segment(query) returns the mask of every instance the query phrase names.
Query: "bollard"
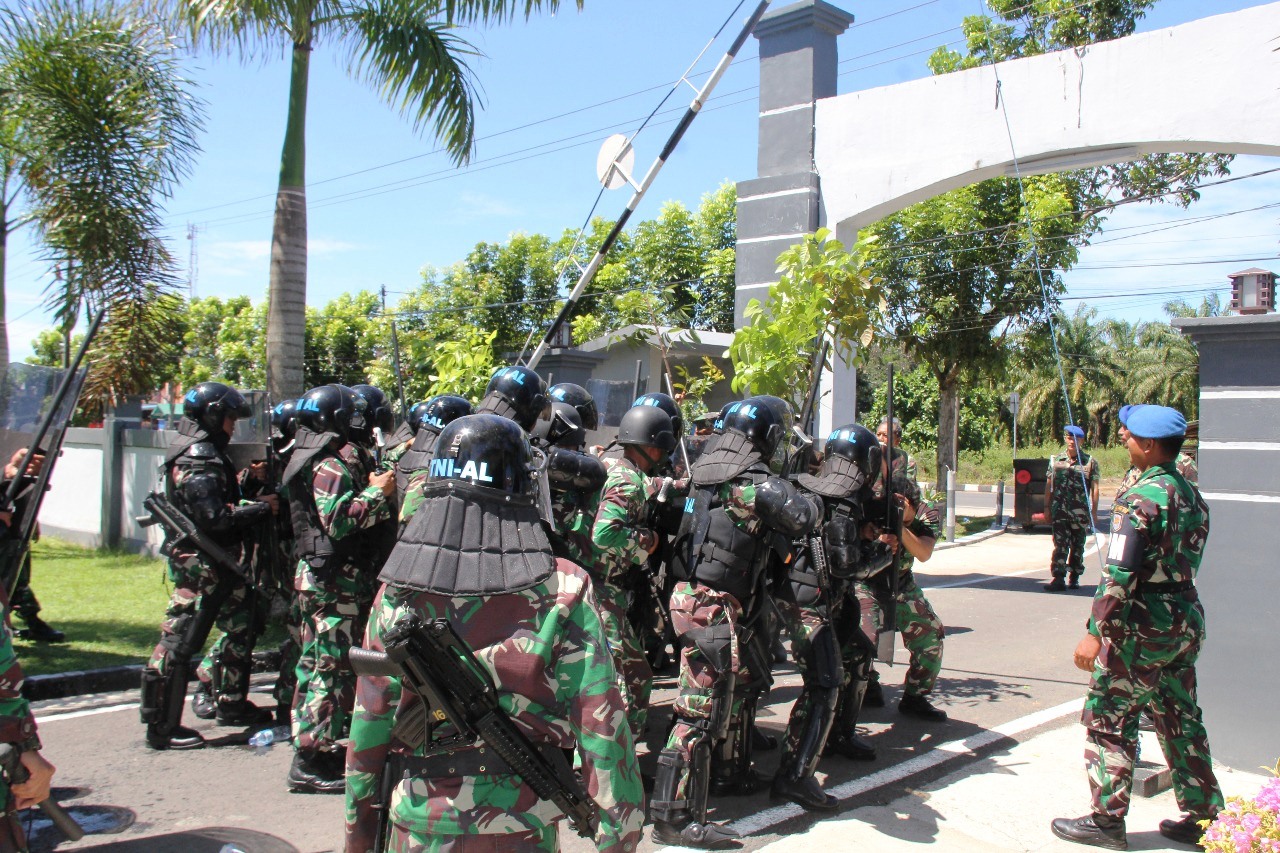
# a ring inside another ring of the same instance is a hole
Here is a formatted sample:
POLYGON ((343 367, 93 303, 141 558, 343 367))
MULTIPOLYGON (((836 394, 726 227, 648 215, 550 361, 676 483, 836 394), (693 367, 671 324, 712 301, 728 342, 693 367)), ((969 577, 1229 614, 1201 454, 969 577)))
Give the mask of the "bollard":
POLYGON ((1004 492, 1004 482, 1001 478, 998 482, 996 490, 996 502, 995 515, 990 530, 996 530, 1003 529, 1004 525, 1003 518, 1004 492))
POLYGON ((946 499, 947 503, 946 512, 946 521, 945 540, 949 542, 955 541, 955 471, 948 469, 946 479, 946 499))

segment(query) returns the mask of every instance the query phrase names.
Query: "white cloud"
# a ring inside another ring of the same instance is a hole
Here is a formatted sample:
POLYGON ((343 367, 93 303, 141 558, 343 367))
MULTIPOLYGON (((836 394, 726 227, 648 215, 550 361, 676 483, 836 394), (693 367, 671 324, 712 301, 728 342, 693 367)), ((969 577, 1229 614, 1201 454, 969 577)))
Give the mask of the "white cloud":
POLYGON ((510 217, 520 215, 521 211, 503 200, 483 193, 470 191, 460 193, 456 199, 458 205, 457 214, 464 217, 473 218, 498 217, 510 217))

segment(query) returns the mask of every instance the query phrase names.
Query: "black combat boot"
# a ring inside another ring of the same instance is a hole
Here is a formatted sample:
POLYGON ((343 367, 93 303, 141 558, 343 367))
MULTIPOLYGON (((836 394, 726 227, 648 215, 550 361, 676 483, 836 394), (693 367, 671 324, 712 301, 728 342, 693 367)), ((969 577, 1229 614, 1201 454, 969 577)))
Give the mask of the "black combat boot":
POLYGON ((949 718, 946 712, 933 706, 926 697, 905 692, 899 703, 898 708, 899 713, 920 719, 933 722, 944 722, 949 718))
POLYGON ((1067 585, 1068 589, 1080 589, 1080 581, 1079 583, 1080 574, 1076 573, 1069 574, 1069 576, 1067 585))
POLYGON ((1043 587, 1044 591, 1051 592, 1063 591, 1067 588, 1063 577, 1059 575, 1055 575, 1051 581, 1043 587))
POLYGON ((289 791, 301 793, 343 793, 345 788, 345 779, 343 773, 338 770, 332 756, 337 753, 321 753, 313 751, 298 750, 295 754, 287 779, 289 791))
POLYGON ((873 678, 868 681, 864 697, 862 702, 863 706, 880 708, 885 706, 885 701, 883 689, 878 678, 873 678))
POLYGON ((197 718, 208 720, 216 716, 217 710, 212 693, 212 688, 210 684, 201 681, 192 697, 192 704, 193 712, 197 718))
MULTIPOLYGON (((861 708, 871 696, 873 685, 879 693, 879 681, 855 679, 841 690, 833 724, 823 750, 825 756, 837 755, 851 760, 872 761, 877 758, 876 749, 870 742, 856 733, 861 708)), ((883 694, 880 692, 880 701, 883 706, 883 694)))
POLYGON ((873 761, 877 759, 877 752, 875 747, 866 739, 855 733, 843 733, 838 736, 834 735, 829 738, 823 752, 824 756, 839 756, 847 759, 861 761, 873 761))
MULTIPOLYGON (((790 754, 784 753, 783 760, 773 780, 771 792, 774 797, 785 798, 810 811, 831 811, 839 808, 838 800, 824 791, 814 776, 819 757, 830 732, 839 698, 839 687, 826 688, 806 687, 796 702, 797 710, 793 710, 792 726, 797 719, 797 714, 802 715, 803 724, 795 738, 795 752, 790 754)), ((792 743, 789 736, 788 745, 792 743)))
POLYGON ((65 633, 52 627, 37 616, 33 615, 24 619, 27 627, 17 632, 21 638, 37 642, 54 643, 60 643, 66 640, 65 633))
POLYGON ((1159 825, 1159 831, 1161 835, 1180 843, 1203 848, 1200 842, 1205 832, 1198 821, 1206 819, 1189 816, 1185 816, 1177 820, 1165 819, 1159 825))
POLYGON ((709 745, 696 738, 692 745, 692 765, 678 751, 668 748, 659 753, 657 773, 653 793, 649 803, 653 827, 652 838, 662 844, 703 849, 729 849, 738 847, 740 836, 735 830, 706 821, 709 774, 711 759, 709 745), (676 790, 687 771, 686 795, 684 799, 675 799, 676 790))
POLYGON ((1124 820, 1106 815, 1097 815, 1091 814, 1075 819, 1060 818, 1052 821, 1051 828, 1054 834, 1063 839, 1081 844, 1118 850, 1127 850, 1128 846, 1124 820))
POLYGON ((170 728, 160 724, 148 724, 146 734, 146 743, 152 750, 184 750, 201 748, 206 745, 204 739, 200 733, 192 729, 180 725, 170 728))
POLYGON ((216 714, 219 725, 238 727, 271 724, 274 720, 274 714, 270 709, 257 707, 253 702, 246 699, 230 701, 220 701, 217 704, 216 714))

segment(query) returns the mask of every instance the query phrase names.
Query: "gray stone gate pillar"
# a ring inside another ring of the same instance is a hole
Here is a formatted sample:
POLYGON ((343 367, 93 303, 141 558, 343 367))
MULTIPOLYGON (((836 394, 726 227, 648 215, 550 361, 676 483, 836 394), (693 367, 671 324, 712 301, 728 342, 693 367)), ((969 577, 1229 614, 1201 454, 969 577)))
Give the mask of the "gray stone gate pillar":
MULTIPOLYGON (((769 285, 776 282, 777 255, 820 227, 820 181, 814 169, 814 114, 817 100, 837 95, 837 38, 854 20, 853 16, 821 0, 803 0, 766 13, 753 32, 759 43, 760 67, 758 178, 738 183, 735 326, 744 325, 744 310, 750 298, 766 299, 769 285)), ((853 420, 854 373, 851 367, 837 366, 835 378, 827 376, 825 391, 834 383, 835 394, 824 397, 821 436, 835 423, 853 420)))
POLYGON ((1275 535, 1280 526, 1280 314, 1174 319, 1173 324, 1197 343, 1200 357, 1199 486, 1210 507, 1210 535, 1197 583, 1206 614, 1208 636, 1198 667, 1199 693, 1214 759, 1252 773, 1260 766, 1272 766, 1280 754, 1280 726, 1276 722, 1276 710, 1280 705, 1280 657, 1277 653, 1276 632, 1280 619, 1280 576, 1275 535))

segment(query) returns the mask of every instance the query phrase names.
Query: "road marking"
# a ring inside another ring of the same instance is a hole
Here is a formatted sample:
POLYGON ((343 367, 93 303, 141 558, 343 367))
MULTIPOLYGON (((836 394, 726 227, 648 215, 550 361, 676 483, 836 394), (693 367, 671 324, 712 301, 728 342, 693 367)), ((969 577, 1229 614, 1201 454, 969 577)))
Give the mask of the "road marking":
POLYGON ((120 711, 138 709, 141 703, 133 702, 83 710, 57 713, 35 717, 36 721, 41 724, 79 718, 120 711))
MULTIPOLYGON (((919 756, 864 777, 827 789, 828 793, 843 801, 901 781, 911 776, 934 768, 959 757, 977 757, 977 752, 1004 739, 1012 737, 1080 711, 1084 703, 1080 698, 1019 718, 978 733, 964 739, 944 743, 919 756)), ((807 814, 799 805, 789 804, 776 806, 732 822, 728 826, 745 837, 758 834, 779 824, 807 814)), ((681 847, 663 847, 663 852, 690 849, 681 847)))

